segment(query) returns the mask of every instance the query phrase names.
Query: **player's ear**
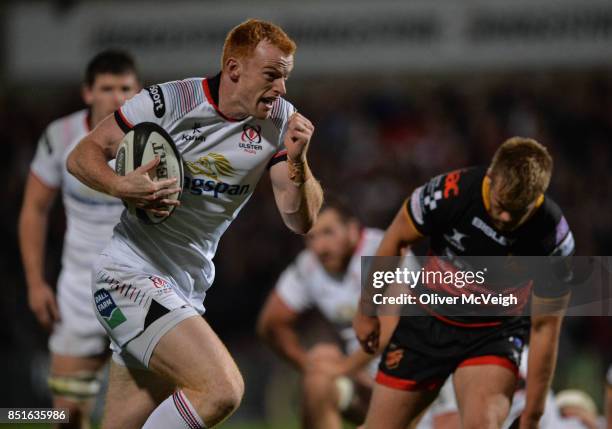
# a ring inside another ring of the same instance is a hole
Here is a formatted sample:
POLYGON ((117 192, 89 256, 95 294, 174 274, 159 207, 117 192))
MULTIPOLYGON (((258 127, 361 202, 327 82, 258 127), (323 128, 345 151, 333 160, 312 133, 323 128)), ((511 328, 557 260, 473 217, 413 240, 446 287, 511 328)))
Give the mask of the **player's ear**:
POLYGON ((91 106, 93 103, 93 98, 92 89, 88 84, 84 83, 81 87, 81 92, 82 98, 86 105, 91 106))
POLYGON ((226 61, 224 65, 225 71, 233 82, 237 82, 240 76, 241 70, 241 65, 240 61, 233 57, 229 57, 226 61))

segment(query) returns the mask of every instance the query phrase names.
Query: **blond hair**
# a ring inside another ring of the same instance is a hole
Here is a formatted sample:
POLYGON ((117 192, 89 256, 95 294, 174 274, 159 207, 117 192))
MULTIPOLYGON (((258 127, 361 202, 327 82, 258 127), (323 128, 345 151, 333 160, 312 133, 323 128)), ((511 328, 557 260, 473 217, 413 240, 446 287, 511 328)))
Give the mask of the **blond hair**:
POLYGON ((504 142, 497 150, 489 168, 489 175, 493 182, 499 181, 501 185, 499 198, 506 206, 518 209, 525 208, 545 192, 549 185, 553 167, 553 160, 545 147, 533 139, 521 137, 512 137, 504 142))
POLYGON ((226 37, 224 45, 221 65, 222 69, 228 58, 232 57, 239 58, 251 56, 257 45, 262 41, 267 41, 281 50, 286 55, 293 55, 296 49, 296 44, 280 27, 272 23, 256 19, 250 19, 235 27, 230 31, 226 37))

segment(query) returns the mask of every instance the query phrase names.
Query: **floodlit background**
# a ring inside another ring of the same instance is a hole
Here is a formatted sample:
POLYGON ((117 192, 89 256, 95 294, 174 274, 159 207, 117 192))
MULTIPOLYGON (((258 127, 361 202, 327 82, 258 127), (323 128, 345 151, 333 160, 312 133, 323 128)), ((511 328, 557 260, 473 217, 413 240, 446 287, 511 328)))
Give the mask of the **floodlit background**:
MULTIPOLYGON (((0 262, 0 343, 1 406, 51 406, 46 383, 48 360, 46 337, 27 307, 26 290, 17 244, 17 218, 29 166, 39 134, 50 121, 83 107, 78 90, 87 61, 103 48, 117 47, 130 51, 138 62, 145 85, 188 77, 214 75, 218 70, 222 44, 227 30, 249 17, 259 17, 279 23, 297 41, 296 67, 288 83, 288 99, 317 126, 310 150, 310 165, 325 189, 347 196, 365 225, 385 228, 407 194, 431 176, 454 168, 488 162, 496 147, 510 135, 532 136, 546 145, 555 157, 555 170, 550 194, 560 204, 573 230, 579 255, 611 255, 612 243, 612 2, 588 0, 522 1, 304 1, 298 2, 233 0, 176 2, 63 0, 59 1, 5 1, 0 4, 0 127, 3 154, 0 158, 1 231, 0 262)), ((246 379, 246 393, 241 408, 223 428, 290 427, 296 422, 299 378, 255 337, 254 325, 259 309, 280 272, 302 248, 302 239, 286 230, 277 214, 268 178, 264 176, 251 201, 223 238, 216 258, 217 278, 207 298, 207 318, 234 355, 246 379)), ((554 389, 571 387, 587 390, 601 407, 605 366, 612 361, 612 318, 573 318, 566 321, 554 389)), ((47 262, 48 279, 57 279, 65 223, 59 201, 51 217, 47 262)), ((325 329, 315 314, 307 316, 303 326, 306 339, 325 329)))

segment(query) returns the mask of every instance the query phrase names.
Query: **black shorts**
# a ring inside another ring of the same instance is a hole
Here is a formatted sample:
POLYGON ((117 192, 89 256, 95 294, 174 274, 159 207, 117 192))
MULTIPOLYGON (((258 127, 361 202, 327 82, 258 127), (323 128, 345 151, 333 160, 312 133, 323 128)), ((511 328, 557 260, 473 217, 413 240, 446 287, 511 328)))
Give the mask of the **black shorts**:
POLYGON ((457 368, 472 365, 497 365, 507 368, 517 374, 520 363, 521 354, 529 334, 529 318, 512 318, 498 326, 475 328, 469 328, 450 325, 432 316, 410 316, 401 318, 399 323, 382 355, 376 379, 377 383, 400 390, 437 390, 457 368))

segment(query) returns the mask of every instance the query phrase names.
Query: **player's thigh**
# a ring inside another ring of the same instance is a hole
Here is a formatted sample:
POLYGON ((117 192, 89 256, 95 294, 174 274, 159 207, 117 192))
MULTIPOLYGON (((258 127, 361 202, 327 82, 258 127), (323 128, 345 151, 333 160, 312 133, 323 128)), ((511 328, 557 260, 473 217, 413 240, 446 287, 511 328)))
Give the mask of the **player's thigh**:
POLYGON ((244 389, 242 377, 235 362, 227 349, 206 321, 201 316, 193 316, 183 320, 163 335, 155 347, 149 363, 150 369, 171 380, 181 388, 186 387, 204 394, 213 392, 215 396, 223 395, 241 396, 244 389))
POLYGON ((86 373, 96 373, 102 369, 102 368, 108 360, 110 354, 106 353, 95 356, 72 356, 55 353, 51 353, 51 362, 50 369, 52 374, 62 376, 72 375, 86 373))
POLYGON ((437 394, 437 390, 433 391, 409 391, 391 388, 380 384, 376 384, 373 391, 365 422, 363 429, 405 429, 428 407, 435 398, 437 394))
POLYGON ((468 420, 476 420, 483 423, 493 421, 500 425, 508 414, 516 384, 516 372, 504 366, 494 365, 474 365, 470 366, 459 367, 456 371, 453 378, 458 405, 463 424, 466 425, 468 420))
POLYGON ((141 429, 148 417, 158 405, 174 392, 175 386, 173 382, 147 370, 126 367, 111 361, 109 377, 109 384, 106 397, 102 429, 141 429))

